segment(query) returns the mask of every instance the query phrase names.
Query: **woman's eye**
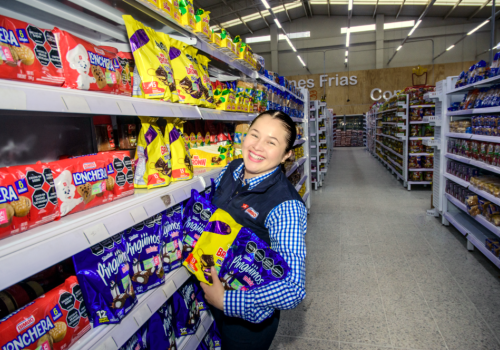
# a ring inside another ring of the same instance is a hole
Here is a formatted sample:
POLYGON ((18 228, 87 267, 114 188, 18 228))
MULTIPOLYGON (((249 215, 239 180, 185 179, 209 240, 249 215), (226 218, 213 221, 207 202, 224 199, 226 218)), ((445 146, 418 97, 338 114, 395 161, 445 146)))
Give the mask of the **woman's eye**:
POLYGON ((268 143, 274 146, 276 144, 274 142, 270 142, 268 143))
POLYGON ((253 134, 251 135, 256 138, 257 138, 257 135, 253 134))

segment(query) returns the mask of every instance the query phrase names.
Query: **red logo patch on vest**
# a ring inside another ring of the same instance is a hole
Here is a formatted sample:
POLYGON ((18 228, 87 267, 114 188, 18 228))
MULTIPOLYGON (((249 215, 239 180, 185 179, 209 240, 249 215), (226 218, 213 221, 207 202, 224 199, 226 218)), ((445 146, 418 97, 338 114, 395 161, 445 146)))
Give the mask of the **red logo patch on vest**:
POLYGON ((244 210, 250 207, 246 204, 243 204, 242 206, 242 210, 243 208, 244 210))
POLYGON ((252 208, 251 207, 247 209, 244 211, 252 217, 252 218, 256 219, 258 217, 259 213, 252 208))

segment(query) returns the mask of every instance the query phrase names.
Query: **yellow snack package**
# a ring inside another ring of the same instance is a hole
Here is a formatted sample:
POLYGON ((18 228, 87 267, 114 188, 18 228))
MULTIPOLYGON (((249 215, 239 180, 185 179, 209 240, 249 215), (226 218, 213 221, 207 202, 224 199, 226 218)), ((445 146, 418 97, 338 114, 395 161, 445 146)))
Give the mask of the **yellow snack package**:
POLYGON ((210 18, 210 12, 202 9, 198 9, 195 13, 195 23, 196 21, 195 33, 199 33, 199 37, 203 40, 208 42, 211 38, 212 34, 210 28, 209 22, 210 18))
POLYGON ((194 31, 196 27, 195 16, 194 8, 191 0, 179 0, 179 9, 181 17, 181 25, 194 31))
POLYGON ((226 253, 236 238, 243 226, 239 225, 227 212, 221 209, 217 209, 213 214, 206 226, 204 231, 197 242, 193 250, 183 264, 190 272, 194 274, 199 281, 211 285, 213 281, 211 277, 211 267, 214 266, 218 272, 224 259, 226 253))
POLYGON ((161 59, 169 63, 164 65, 165 70, 167 73, 167 80, 169 88, 170 94, 170 102, 178 102, 179 98, 171 62, 170 59, 170 38, 167 34, 160 32, 156 32, 156 39, 157 37, 156 45, 162 49, 165 54, 161 59))
POLYGON ((242 42, 240 44, 238 55, 240 60, 246 60, 247 53, 248 47, 246 43, 242 42))
POLYGON ((190 154, 186 147, 185 148, 184 140, 178 128, 182 122, 179 118, 167 118, 167 122, 165 134, 165 143, 170 142, 172 171, 172 181, 175 182, 193 179, 193 167, 190 154))
POLYGON ((232 48, 233 44, 232 39, 229 33, 224 29, 222 29, 221 32, 220 36, 221 40, 220 46, 220 50, 227 54, 231 56, 234 56, 234 51, 232 48))
POLYGON ((148 117, 139 117, 141 121, 141 130, 138 137, 136 153, 134 159, 136 166, 134 178, 134 188, 147 188, 147 189, 166 186, 170 184, 172 171, 170 156, 170 145, 165 143, 165 139, 157 123, 158 118, 148 117))
POLYGON ((123 15, 132 51, 137 69, 141 79, 141 88, 146 99, 161 99, 170 100, 171 96, 169 85, 169 73, 171 70, 168 59, 168 51, 166 52, 157 45, 156 34, 152 29, 133 19, 133 17, 128 15, 123 15))
POLYGON ((210 60, 207 56, 198 54, 196 57, 198 63, 199 73, 203 87, 204 97, 206 101, 205 106, 209 108, 215 108, 215 103, 213 89, 212 84, 209 77, 208 70, 208 64, 210 60))
POLYGON ((231 47, 231 49, 233 53, 234 54, 236 59, 239 59, 239 53, 241 46, 241 38, 238 34, 233 40, 233 44, 231 47))
POLYGON ((217 48, 220 48, 221 44, 221 34, 219 33, 214 32, 214 30, 212 30, 212 33, 211 38, 209 42, 211 44, 217 48))
POLYGON ((175 8, 172 0, 158 0, 158 8, 169 15, 171 17, 175 19, 175 11, 178 11, 178 2, 176 7, 175 8))
POLYGON ((175 82, 179 99, 179 103, 195 105, 200 105, 202 101, 205 102, 201 86, 201 81, 197 69, 195 68, 192 56, 186 54, 186 49, 189 45, 177 40, 170 38, 170 57, 172 66, 174 73, 175 82))

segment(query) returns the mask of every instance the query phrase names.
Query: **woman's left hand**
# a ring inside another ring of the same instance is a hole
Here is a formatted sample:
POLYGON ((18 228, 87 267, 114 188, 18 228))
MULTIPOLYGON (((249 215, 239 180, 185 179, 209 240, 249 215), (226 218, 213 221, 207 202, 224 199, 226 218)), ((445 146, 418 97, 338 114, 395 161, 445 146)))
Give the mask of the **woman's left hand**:
POLYGON ((224 311, 224 293, 225 291, 223 286, 218 277, 215 267, 211 267, 211 274, 213 282, 212 286, 205 283, 201 283, 201 287, 203 288, 205 295, 205 300, 212 305, 220 310, 224 311))

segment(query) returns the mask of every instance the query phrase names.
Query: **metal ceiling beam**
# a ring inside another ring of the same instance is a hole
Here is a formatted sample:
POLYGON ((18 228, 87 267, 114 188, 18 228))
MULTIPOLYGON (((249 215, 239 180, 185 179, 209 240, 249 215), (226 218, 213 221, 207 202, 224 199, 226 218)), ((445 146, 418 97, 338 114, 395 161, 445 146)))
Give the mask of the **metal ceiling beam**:
POLYGON ((302 2, 302 5, 307 19, 309 16, 307 10, 305 6, 305 0, 300 1, 302 2))
POLYGON ((307 0, 308 5, 310 13, 311 13, 311 17, 313 17, 313 13, 311 5, 310 0, 307 0))
MULTIPOLYGON (((242 18, 239 13, 239 12, 236 11, 235 13, 240 20, 250 32, 251 33, 253 34, 254 33, 251 29, 242 18)), ((232 7, 232 6, 228 4, 226 0, 222 0, 222 1, 230 10, 235 11, 232 7)))
POLYGON ((445 15, 444 19, 447 19, 452 12, 457 8, 462 1, 463 0, 458 0, 456 4, 451 8, 453 9, 449 9, 451 10, 445 15))
POLYGON ((374 11, 373 16, 373 18, 375 18, 378 6, 379 0, 377 0, 374 11))
POLYGON ((257 8, 257 9, 261 17, 269 29, 270 27, 270 26, 266 19, 265 18, 262 14, 262 13, 258 7, 257 8))
POLYGON ((403 1, 396 16, 396 20, 398 18, 402 10, 406 0, 403 0, 403 1))
POLYGON ((469 21, 471 19, 476 15, 486 6, 492 1, 490 0, 488 0, 479 8, 469 17, 468 18, 469 21))
POLYGON ((330 13, 330 0, 327 0, 328 4, 327 7, 328 5, 328 16, 329 18, 331 14, 330 13))
POLYGON ((283 4, 283 0, 281 2, 284 10, 290 22, 292 21, 287 9, 286 8, 284 2, 283 4))

